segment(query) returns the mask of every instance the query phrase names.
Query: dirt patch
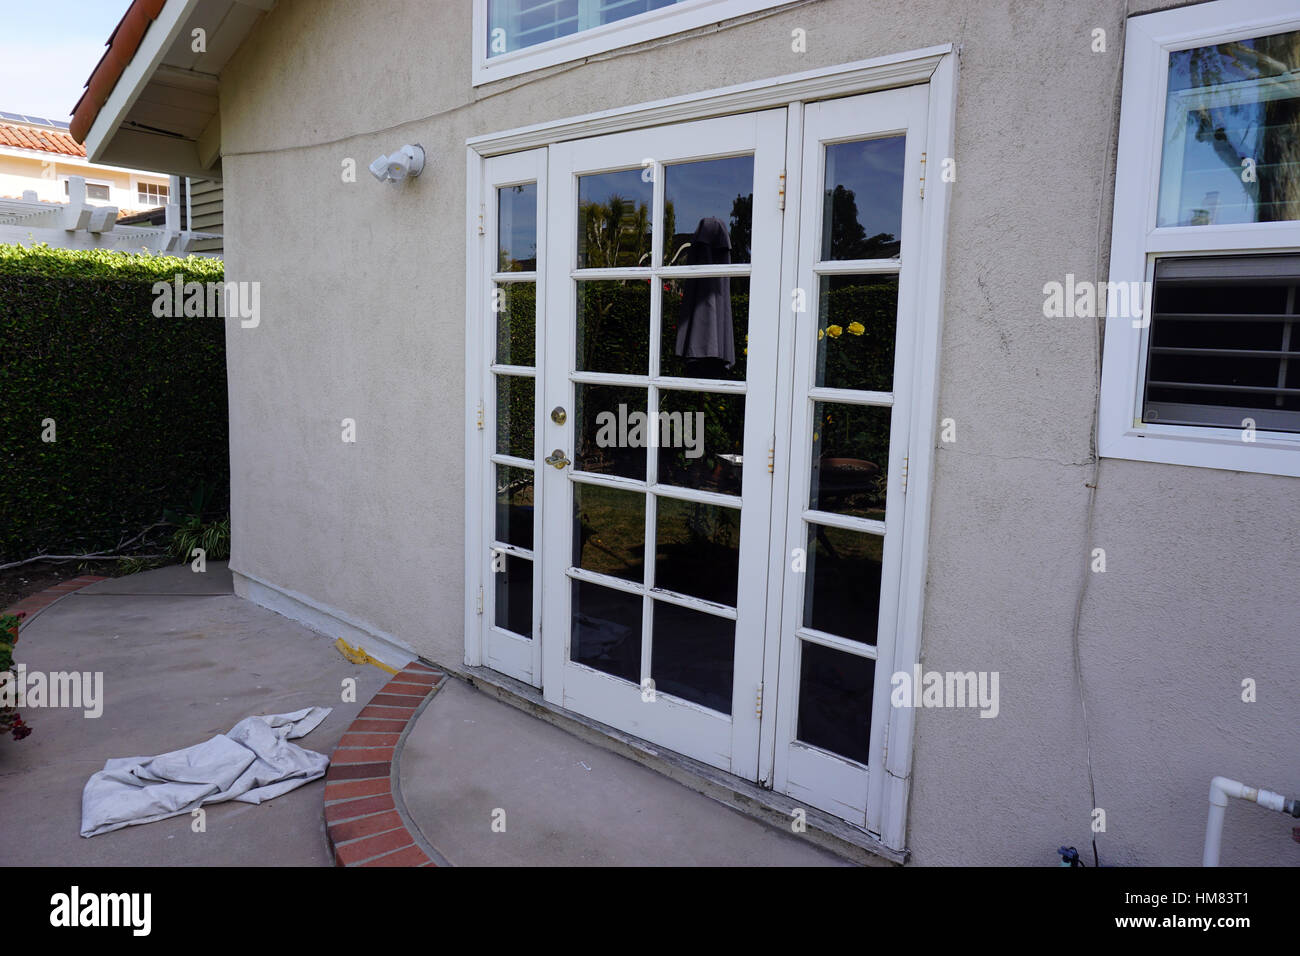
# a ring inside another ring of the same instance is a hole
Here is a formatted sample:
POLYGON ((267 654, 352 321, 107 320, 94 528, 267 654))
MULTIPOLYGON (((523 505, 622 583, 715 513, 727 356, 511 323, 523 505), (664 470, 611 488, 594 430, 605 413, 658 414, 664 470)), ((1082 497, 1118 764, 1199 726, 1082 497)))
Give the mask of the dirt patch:
POLYGON ((27 597, 69 579, 88 574, 106 577, 116 577, 162 566, 171 562, 165 558, 155 561, 96 561, 36 562, 0 571, 0 610, 7 608, 27 597))

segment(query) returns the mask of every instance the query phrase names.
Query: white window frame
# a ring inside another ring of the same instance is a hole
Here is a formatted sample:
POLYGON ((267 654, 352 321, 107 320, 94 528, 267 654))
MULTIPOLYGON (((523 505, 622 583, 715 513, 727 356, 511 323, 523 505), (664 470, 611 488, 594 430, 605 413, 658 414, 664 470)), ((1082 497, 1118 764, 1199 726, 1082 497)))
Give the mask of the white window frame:
MULTIPOLYGON (((479 237, 485 213, 485 160, 490 157, 596 135, 774 107, 797 107, 804 103, 927 82, 930 88, 926 132, 927 152, 949 157, 954 151, 958 61, 952 44, 943 45, 762 80, 472 137, 466 141, 467 177, 466 238, 466 329, 478 330, 485 305, 484 246, 479 237)), ((915 337, 915 398, 911 412, 909 477, 898 611, 898 634, 889 672, 911 671, 920 659, 936 435, 941 330, 945 287, 938 281, 923 283, 915 337)), ((486 432, 478 430, 478 405, 487 384, 487 337, 470 333, 466 335, 465 419, 466 464, 465 591, 464 621, 466 666, 486 664, 478 605, 484 585, 481 572, 487 565, 483 467, 486 432)), ((916 708, 892 708, 885 732, 879 839, 887 848, 905 852, 916 708)), ((916 250, 919 275, 944 276, 950 191, 935 180, 922 205, 923 241, 916 250)), ((798 280, 794 258, 782 263, 782 301, 789 301, 798 280)), ((760 742, 760 779, 770 773, 773 733, 770 729, 760 742)), ((802 126, 794 121, 788 131, 788 149, 802 149, 802 126)), ((774 478, 777 487, 787 486, 788 454, 779 458, 774 478)), ((779 348, 780 354, 793 354, 793 329, 786 323, 779 348)), ((776 686, 777 654, 765 663, 765 686, 776 686)), ((789 447, 789 425, 778 418, 778 447, 789 447)), ((768 613, 780 614, 781 588, 772 588, 768 613)), ((793 176, 785 183, 789 195, 799 196, 800 183, 793 176)), ((785 556, 773 549, 772 562, 784 569, 785 556)))
POLYGON ((580 30, 574 34, 488 58, 488 0, 473 0, 472 85, 476 86, 549 66, 571 61, 782 5, 790 0, 686 0, 661 9, 635 15, 606 25, 580 30))
POLYGON ((161 198, 160 205, 168 205, 171 201, 171 196, 170 185, 167 183, 158 183, 141 179, 136 179, 132 186, 132 191, 135 197, 136 203, 149 202, 152 200, 139 198, 141 191, 151 187, 169 192, 167 196, 161 198))
MULTIPOLYGON (((114 187, 110 181, 93 180, 86 177, 85 184, 87 188, 86 203, 112 204, 114 187), (93 198, 88 194, 90 186, 100 186, 108 190, 108 197, 103 199, 93 198)), ((72 174, 59 176, 64 186, 64 196, 70 198, 70 179, 72 174)))
MULTIPOLYGON (((1218 225, 1156 227, 1170 52, 1300 29, 1300 11, 1293 0, 1254 0, 1248 7, 1234 0, 1217 1, 1134 17, 1127 23, 1122 104, 1119 132, 1109 282, 1151 281, 1156 258, 1171 256, 1236 255, 1300 251, 1300 221, 1218 225)), ((1144 394, 1149 326, 1129 316, 1106 316, 1098 431, 1098 453, 1104 457, 1300 477, 1300 434, 1257 430, 1248 442, 1243 430, 1142 422, 1141 403, 1144 394)), ((1142 314, 1149 316, 1150 301, 1142 314)))

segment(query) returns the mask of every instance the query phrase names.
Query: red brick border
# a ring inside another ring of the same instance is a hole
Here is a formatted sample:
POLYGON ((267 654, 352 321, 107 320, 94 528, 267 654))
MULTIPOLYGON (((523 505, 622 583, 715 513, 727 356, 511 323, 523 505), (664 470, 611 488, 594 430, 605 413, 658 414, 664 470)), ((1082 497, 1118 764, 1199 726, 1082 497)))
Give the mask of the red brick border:
POLYGON ((420 662, 412 662, 379 690, 346 731, 331 758, 331 765, 326 777, 324 813, 330 847, 337 866, 368 866, 411 867, 436 865, 411 833, 397 810, 394 794, 393 765, 399 740, 423 703, 441 684, 444 674, 420 662))
POLYGON ((63 582, 28 596, 2 612, 8 614, 27 613, 21 625, 26 626, 38 613, 68 594, 91 584, 108 579, 102 576, 83 575, 63 582))

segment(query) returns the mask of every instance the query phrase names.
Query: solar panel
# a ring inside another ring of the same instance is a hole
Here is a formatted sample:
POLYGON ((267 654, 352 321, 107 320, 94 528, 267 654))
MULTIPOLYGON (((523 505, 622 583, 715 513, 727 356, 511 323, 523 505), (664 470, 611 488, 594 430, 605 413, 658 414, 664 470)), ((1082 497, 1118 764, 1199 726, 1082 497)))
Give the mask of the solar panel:
POLYGON ((0 119, 29 123, 37 125, 42 125, 55 128, 68 129, 71 125, 67 122, 52 120, 47 118, 6 111, 0 111, 0 119))

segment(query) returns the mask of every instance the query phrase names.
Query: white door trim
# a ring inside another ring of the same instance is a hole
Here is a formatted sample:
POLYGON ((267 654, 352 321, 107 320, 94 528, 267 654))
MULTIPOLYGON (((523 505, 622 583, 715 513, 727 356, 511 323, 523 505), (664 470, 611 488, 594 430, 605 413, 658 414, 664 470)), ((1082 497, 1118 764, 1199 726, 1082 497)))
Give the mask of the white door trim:
MULTIPOLYGON (((958 62, 951 43, 909 52, 475 137, 467 140, 467 208, 466 329, 473 329, 480 312, 478 226, 482 200, 483 164, 488 156, 603 133, 773 106, 790 106, 789 136, 801 139, 801 102, 929 81, 930 87, 927 126, 928 175, 919 247, 921 287, 916 338, 911 450, 899 601, 899 634, 891 669, 908 670, 919 661, 938 404, 938 378, 946 260, 946 234, 952 185, 941 180, 942 160, 954 156, 958 62)), ((479 336, 466 334, 466 350, 466 665, 483 664, 476 609, 477 581, 471 570, 482 566, 481 496, 483 492, 482 456, 478 454, 477 405, 487 380, 479 336)), ((894 850, 905 847, 907 802, 911 779, 914 711, 893 709, 887 730, 879 839, 894 850)), ((793 264, 785 264, 781 278, 786 296, 794 284, 793 264)), ((770 778, 771 755, 760 757, 760 779, 770 778)), ((790 425, 777 414, 778 440, 790 425)), ((798 195, 798 182, 787 183, 787 195, 798 195)), ((770 754, 769 740, 764 736, 761 754, 770 754)), ((782 348, 793 332, 782 328, 782 348)), ((774 673, 775 662, 765 661, 765 673, 774 673)), ((769 683, 764 696, 774 699, 775 690, 769 683)), ((787 176, 796 176, 795 167, 787 165, 787 176)), ((778 457, 777 470, 790 464, 778 457)))
MULTIPOLYGON (((944 56, 930 80, 927 125, 927 170, 919 255, 920 296, 916 336, 908 494, 905 513, 900 587, 898 635, 890 671, 910 670, 920 661, 937 422, 942 321, 946 278, 946 238, 952 187, 940 175, 945 159, 954 157, 957 58, 944 56)), ((886 731, 880 838, 885 845, 900 850, 905 847, 907 802, 911 780, 915 709, 893 707, 886 731)))

